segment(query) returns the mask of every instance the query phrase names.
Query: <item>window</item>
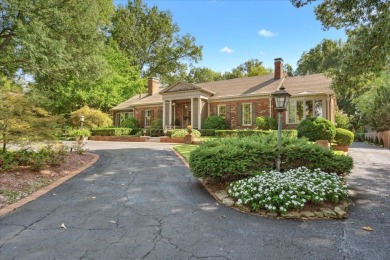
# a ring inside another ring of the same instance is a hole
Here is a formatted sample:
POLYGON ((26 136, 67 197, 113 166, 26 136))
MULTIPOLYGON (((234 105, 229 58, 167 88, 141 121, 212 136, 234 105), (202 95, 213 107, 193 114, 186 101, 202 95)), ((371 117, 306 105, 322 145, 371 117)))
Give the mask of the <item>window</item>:
POLYGON ((290 100, 288 107, 287 113, 288 123, 298 123, 303 120, 307 117, 314 116, 319 117, 323 117, 322 108, 322 100, 300 100, 292 101, 290 100))
POLYGON ((219 105, 218 108, 218 116, 224 118, 225 120, 226 114, 226 106, 224 105, 219 105))
POLYGON ((145 127, 150 127, 151 125, 151 110, 146 110, 145 113, 145 127))
POLYGON ((252 125, 252 106, 249 102, 249 104, 242 104, 242 108, 243 112, 242 117, 243 115, 243 125, 246 126, 252 125))
POLYGON ((124 120, 130 117, 134 117, 134 110, 129 110, 131 111, 127 112, 118 113, 117 116, 119 124, 120 126, 124 120))

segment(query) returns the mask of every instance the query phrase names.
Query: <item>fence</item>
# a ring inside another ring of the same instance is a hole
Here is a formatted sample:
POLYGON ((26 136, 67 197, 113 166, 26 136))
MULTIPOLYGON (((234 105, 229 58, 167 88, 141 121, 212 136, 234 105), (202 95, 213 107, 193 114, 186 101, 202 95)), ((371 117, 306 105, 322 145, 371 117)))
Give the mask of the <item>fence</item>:
POLYGON ((365 134, 365 138, 371 138, 375 139, 375 137, 378 137, 379 141, 382 137, 384 143, 384 147, 386 148, 390 148, 390 130, 386 130, 388 131, 376 132, 369 132, 365 134))

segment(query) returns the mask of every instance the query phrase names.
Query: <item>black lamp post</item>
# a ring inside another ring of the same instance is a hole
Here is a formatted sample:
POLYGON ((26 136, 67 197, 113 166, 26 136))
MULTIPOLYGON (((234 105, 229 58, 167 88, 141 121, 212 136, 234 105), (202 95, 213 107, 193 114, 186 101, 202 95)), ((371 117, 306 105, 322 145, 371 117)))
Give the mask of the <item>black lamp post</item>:
POLYGON ((278 144, 277 148, 278 152, 277 159, 276 167, 277 171, 280 171, 281 157, 280 153, 281 147, 281 140, 282 120, 282 113, 287 110, 289 99, 291 95, 287 92, 285 90, 284 86, 282 85, 278 90, 272 93, 273 98, 274 96, 275 104, 275 109, 278 113, 278 135, 277 140, 278 144))

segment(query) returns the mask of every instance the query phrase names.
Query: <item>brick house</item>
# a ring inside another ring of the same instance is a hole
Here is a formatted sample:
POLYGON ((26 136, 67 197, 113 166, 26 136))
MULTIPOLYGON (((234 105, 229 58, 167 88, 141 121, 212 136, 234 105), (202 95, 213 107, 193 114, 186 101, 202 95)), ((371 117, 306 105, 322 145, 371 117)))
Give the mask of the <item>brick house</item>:
POLYGON ((316 74, 301 76, 287 77, 283 70, 283 60, 279 57, 275 62, 274 74, 195 84, 184 82, 178 82, 163 89, 159 88, 159 81, 154 78, 148 78, 148 93, 137 95, 118 105, 112 109, 114 125, 119 126, 122 120, 128 117, 133 117, 139 120, 141 127, 148 128, 154 120, 161 119, 164 127, 173 128, 183 128, 190 124, 196 129, 201 129, 207 116, 220 116, 224 118, 231 129, 242 129, 255 128, 255 118, 261 116, 270 116, 276 118, 275 104, 272 95, 282 84, 291 95, 288 110, 283 113, 283 128, 295 128, 300 121, 308 116, 319 116, 334 122, 334 113, 336 106, 335 94, 331 89, 331 80, 320 74, 316 74))

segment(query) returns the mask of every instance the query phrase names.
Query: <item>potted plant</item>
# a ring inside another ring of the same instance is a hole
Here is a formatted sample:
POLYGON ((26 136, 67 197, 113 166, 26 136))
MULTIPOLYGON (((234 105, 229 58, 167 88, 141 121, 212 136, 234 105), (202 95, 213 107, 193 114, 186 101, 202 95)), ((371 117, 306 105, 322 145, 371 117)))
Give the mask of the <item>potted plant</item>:
POLYGON ((192 132, 192 129, 193 131, 192 125, 188 125, 187 128, 188 135, 189 133, 191 136, 192 132))

